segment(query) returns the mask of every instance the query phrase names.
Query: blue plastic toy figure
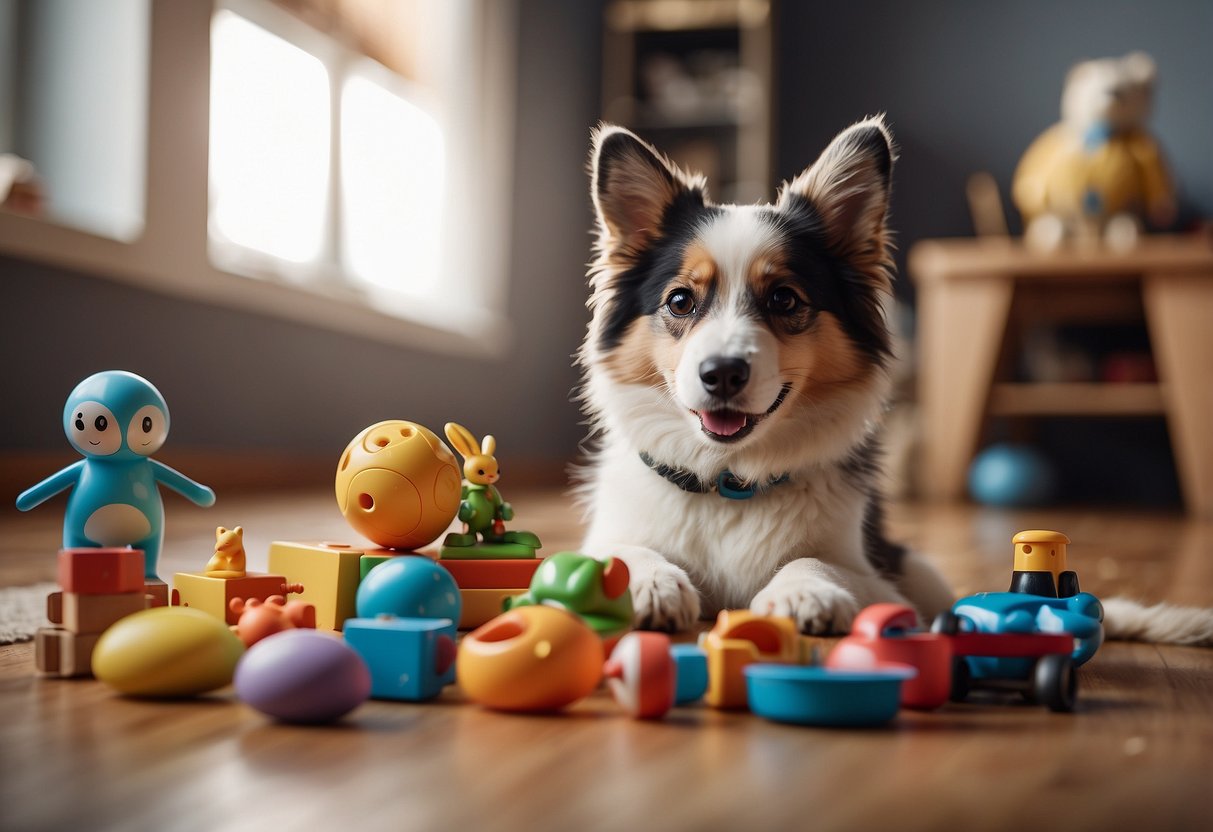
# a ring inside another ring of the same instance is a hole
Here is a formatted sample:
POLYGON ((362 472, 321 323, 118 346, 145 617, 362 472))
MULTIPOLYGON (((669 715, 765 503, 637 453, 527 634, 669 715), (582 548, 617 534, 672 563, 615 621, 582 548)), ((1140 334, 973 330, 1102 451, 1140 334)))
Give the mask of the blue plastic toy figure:
POLYGON ((215 492, 150 457, 163 445, 169 430, 169 412, 161 393, 146 379, 126 371, 103 371, 84 379, 70 394, 62 415, 67 439, 85 457, 18 495, 16 506, 21 511, 32 509, 66 489, 73 488, 65 511, 63 548, 127 546, 144 550, 146 578, 157 579, 156 569, 163 538, 163 506, 157 485, 163 484, 203 507, 215 503, 215 492))

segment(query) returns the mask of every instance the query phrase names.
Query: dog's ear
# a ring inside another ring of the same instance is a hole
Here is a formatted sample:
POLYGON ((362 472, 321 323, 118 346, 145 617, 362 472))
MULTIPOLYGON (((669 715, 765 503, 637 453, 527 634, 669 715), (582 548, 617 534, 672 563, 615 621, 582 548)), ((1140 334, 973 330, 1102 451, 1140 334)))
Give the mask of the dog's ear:
POLYGON ((603 124, 593 134, 590 164, 591 192, 599 223, 599 246, 610 255, 625 260, 634 259, 660 232, 668 211, 676 203, 685 200, 702 205, 707 197, 703 177, 689 175, 681 171, 649 145, 624 128, 603 124))
POLYGON ((891 289, 891 256, 886 223, 890 196, 892 166, 896 156, 892 137, 881 116, 875 116, 848 127, 834 139, 815 163, 784 186, 780 194, 779 205, 786 206, 793 198, 804 198, 816 208, 824 223, 828 244, 835 254, 846 259, 882 289, 891 289))

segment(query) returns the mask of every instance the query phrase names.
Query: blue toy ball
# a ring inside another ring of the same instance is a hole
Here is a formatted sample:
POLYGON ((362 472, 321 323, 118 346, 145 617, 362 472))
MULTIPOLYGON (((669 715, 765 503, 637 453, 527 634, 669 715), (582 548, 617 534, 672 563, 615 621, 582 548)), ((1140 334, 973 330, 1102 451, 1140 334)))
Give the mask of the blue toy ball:
POLYGON ((375 618, 383 614, 401 618, 447 618, 458 624, 461 611, 461 598, 458 586, 449 572, 431 560, 423 556, 401 555, 387 560, 371 569, 357 589, 356 606, 358 618, 375 618))
POLYGON ((974 500, 987 505, 1010 507, 1037 505, 1048 502, 1055 493, 1055 477, 1053 469, 1047 458, 1031 447, 1004 443, 990 446, 977 455, 969 469, 969 489, 974 500))

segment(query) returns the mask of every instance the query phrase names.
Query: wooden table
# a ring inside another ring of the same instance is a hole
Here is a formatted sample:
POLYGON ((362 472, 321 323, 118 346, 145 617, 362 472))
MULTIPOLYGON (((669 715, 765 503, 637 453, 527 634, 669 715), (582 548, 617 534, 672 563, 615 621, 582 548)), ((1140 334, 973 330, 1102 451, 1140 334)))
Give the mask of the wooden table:
POLYGON ((1131 252, 1072 248, 1049 254, 1030 251, 1015 237, 919 241, 909 253, 909 271, 918 288, 919 393, 924 452, 920 483, 924 495, 939 499, 954 499, 963 495, 966 474, 987 416, 1010 415, 1125 416, 1165 414, 1186 505, 1193 514, 1213 518, 1213 246, 1205 236, 1145 236, 1131 252), (1011 321, 1117 320, 1143 310, 1160 379, 1159 383, 1114 384, 1082 383, 1018 384, 998 380, 997 371, 1011 321))

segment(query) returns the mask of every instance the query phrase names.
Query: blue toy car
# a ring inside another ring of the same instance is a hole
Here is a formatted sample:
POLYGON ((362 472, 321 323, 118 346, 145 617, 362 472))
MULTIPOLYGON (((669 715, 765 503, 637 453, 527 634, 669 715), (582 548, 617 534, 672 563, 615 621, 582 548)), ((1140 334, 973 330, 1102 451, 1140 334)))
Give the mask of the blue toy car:
POLYGON ((955 603, 951 612, 938 617, 933 629, 953 635, 954 659, 952 699, 963 700, 973 687, 1020 689, 1029 699, 1042 702, 1055 711, 1072 711, 1077 685, 1074 669, 1090 659, 1103 641, 1103 608, 1096 597, 1086 592, 1062 599, 1012 592, 988 592, 966 597, 955 603))

